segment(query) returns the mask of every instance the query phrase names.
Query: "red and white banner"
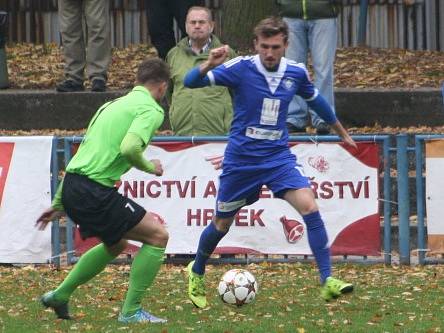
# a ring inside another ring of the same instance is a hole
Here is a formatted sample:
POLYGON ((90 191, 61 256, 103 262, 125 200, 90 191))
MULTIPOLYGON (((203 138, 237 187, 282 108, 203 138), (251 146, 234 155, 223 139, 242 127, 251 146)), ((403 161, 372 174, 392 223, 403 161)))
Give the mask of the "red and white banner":
MULTIPOLYGON (((333 254, 380 255, 380 235, 378 195, 379 191, 378 176, 378 145, 373 143, 359 143, 358 151, 345 149, 341 144, 319 144, 305 143, 295 145, 291 148, 302 165, 306 175, 310 177, 327 229, 333 254)), ((223 155, 226 143, 210 143, 195 145, 184 143, 163 143, 148 147, 145 157, 149 159, 161 159, 165 171, 161 178, 132 169, 123 177, 119 189, 121 193, 130 197, 150 211, 160 215, 166 223, 170 237, 166 253, 195 253, 201 232, 213 217, 220 171, 214 170, 211 161, 223 155)), ((271 191, 264 187, 260 200, 252 205, 245 207, 239 212, 229 233, 221 241, 217 250, 220 253, 237 253, 254 252, 270 254, 311 254, 307 238, 306 228, 301 216, 285 201, 273 198, 271 191)))
POLYGON ((46 263, 51 256, 51 227, 44 231, 38 231, 34 226, 36 219, 43 210, 50 206, 51 199, 50 180, 50 167, 52 143, 52 137, 0 137, 0 263, 46 263))
POLYGON ((444 168, 444 140, 431 140, 426 142, 426 199, 427 221, 428 247, 432 253, 444 253, 444 225, 443 221, 444 211, 444 196, 442 193, 444 186, 444 179, 442 175, 444 168))

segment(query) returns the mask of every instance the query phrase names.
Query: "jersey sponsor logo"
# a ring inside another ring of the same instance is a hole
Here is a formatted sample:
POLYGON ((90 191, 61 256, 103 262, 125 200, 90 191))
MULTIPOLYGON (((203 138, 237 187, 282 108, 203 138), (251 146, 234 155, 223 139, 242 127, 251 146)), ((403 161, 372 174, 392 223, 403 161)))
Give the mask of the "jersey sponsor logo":
POLYGON ((221 212, 230 212, 245 205, 246 205, 246 199, 242 199, 237 201, 227 202, 218 201, 217 203, 218 211, 221 212))
POLYGON ((0 203, 1 205, 5 184, 7 179, 10 163, 12 158, 12 154, 14 149, 14 143, 0 143, 0 203))
POLYGON ((276 125, 278 120, 280 104, 280 100, 276 99, 264 98, 263 101, 261 113, 260 124, 263 125, 276 125))
POLYGON ((247 127, 246 132, 246 136, 251 138, 263 140, 278 140, 282 137, 283 131, 281 130, 269 130, 260 128, 252 127, 247 127))

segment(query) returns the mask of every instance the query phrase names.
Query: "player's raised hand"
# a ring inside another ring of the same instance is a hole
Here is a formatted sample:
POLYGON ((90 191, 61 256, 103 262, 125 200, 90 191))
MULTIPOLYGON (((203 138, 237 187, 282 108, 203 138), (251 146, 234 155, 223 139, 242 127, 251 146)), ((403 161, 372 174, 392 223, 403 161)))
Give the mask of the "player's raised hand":
POLYGON ((52 207, 50 207, 43 212, 37 220, 35 224, 35 227, 39 230, 44 230, 49 222, 58 219, 65 214, 64 211, 58 210, 52 207))
POLYGON ((150 160, 154 165, 154 169, 153 174, 157 175, 158 176, 162 176, 163 172, 163 168, 161 163, 160 160, 156 159, 150 160))
POLYGON ((228 56, 229 54, 229 47, 230 46, 226 45, 221 46, 221 47, 210 50, 209 55, 208 61, 211 66, 211 67, 215 67, 223 63, 228 56))

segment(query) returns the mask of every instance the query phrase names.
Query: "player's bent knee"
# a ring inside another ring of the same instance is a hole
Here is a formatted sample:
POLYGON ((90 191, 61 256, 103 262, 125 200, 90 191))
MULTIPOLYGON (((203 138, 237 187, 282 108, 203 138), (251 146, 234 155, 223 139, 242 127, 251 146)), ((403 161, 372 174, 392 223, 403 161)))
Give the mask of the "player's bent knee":
POLYGON ((158 239, 159 247, 166 247, 167 244, 169 239, 169 234, 166 229, 162 228, 160 234, 159 232, 158 239))
POLYGON ((311 206, 303 207, 301 210, 301 215, 307 215, 318 211, 320 209, 316 206, 318 205, 315 205, 311 206))
POLYGON ((117 256, 124 251, 128 244, 128 243, 125 239, 121 239, 118 243, 115 244, 110 246, 106 246, 107 250, 111 255, 116 256, 117 256))
POLYGON ((163 227, 158 229, 153 233, 147 237, 146 238, 145 243, 158 247, 166 247, 167 244, 169 239, 169 235, 165 228, 164 229, 163 227))

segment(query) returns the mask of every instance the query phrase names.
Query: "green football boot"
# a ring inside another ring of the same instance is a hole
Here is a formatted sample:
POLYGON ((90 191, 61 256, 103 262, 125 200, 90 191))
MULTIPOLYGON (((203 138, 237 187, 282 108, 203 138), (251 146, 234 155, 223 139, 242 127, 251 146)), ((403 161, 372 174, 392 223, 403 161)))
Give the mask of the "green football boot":
POLYGON ((353 285, 349 283, 344 282, 338 279, 336 279, 332 277, 328 277, 325 282, 323 286, 321 288, 321 296, 325 301, 329 301, 338 297, 344 294, 349 293, 353 291, 353 285))
POLYGON ((189 282, 188 287, 188 294, 190 299, 195 306, 199 308, 205 308, 207 305, 206 293, 204 275, 200 275, 193 272, 192 267, 195 261, 191 261, 187 266, 187 270, 189 282))

